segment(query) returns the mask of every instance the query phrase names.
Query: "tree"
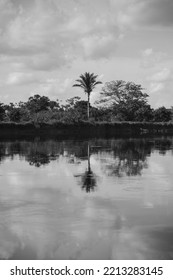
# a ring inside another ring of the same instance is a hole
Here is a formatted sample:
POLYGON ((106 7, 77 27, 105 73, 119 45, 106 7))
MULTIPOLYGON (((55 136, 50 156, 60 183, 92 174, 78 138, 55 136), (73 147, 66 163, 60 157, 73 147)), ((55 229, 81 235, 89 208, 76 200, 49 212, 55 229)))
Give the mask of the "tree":
POLYGON ((3 103, 0 103, 0 120, 1 122, 4 118, 5 114, 5 108, 3 103))
POLYGON ((135 113, 134 118, 135 116, 135 121, 144 122, 148 122, 153 120, 153 110, 150 105, 146 105, 138 109, 135 113))
POLYGON ((60 108, 59 100, 58 99, 55 101, 51 101, 53 100, 49 101, 49 104, 50 110, 54 111, 52 110, 59 110, 60 108))
POLYGON ((21 116, 20 109, 16 103, 15 104, 11 102, 10 104, 5 106, 7 120, 10 121, 19 122, 21 120, 21 116))
POLYGON ((90 115, 90 109, 89 111, 90 105, 90 95, 93 90, 94 89, 96 85, 101 84, 103 83, 101 81, 97 81, 97 79, 98 75, 94 75, 94 73, 85 72, 84 74, 80 75, 80 79, 77 79, 76 81, 77 83, 72 86, 75 87, 79 87, 83 88, 84 92, 88 95, 87 110, 87 114, 88 120, 90 115))
POLYGON ((77 96, 74 97, 70 98, 66 100, 66 105, 64 107, 66 110, 71 109, 73 109, 77 101, 78 102, 81 98, 77 96))
POLYGON ((145 120, 150 118, 151 114, 151 109, 149 105, 147 100, 148 96, 147 94, 142 92, 143 91, 142 86, 131 82, 127 82, 120 80, 118 80, 116 81, 107 82, 103 88, 101 92, 101 100, 96 103, 107 108, 111 109, 117 119, 121 120, 130 121, 138 121, 138 115, 140 115, 140 121, 145 120), (144 112, 145 117, 143 118, 142 116, 142 112, 144 112), (148 116, 145 115, 148 113, 148 116), (137 112, 139 113, 141 114, 137 114, 137 112))
POLYGON ((154 110, 153 116, 153 120, 156 122, 167 122, 171 120, 172 116, 171 116, 172 114, 171 109, 167 109, 163 106, 161 107, 160 107, 154 110))
POLYGON ((21 120, 21 116, 22 116, 20 108, 13 107, 15 108, 10 108, 8 112, 8 116, 10 121, 19 122, 21 120))
POLYGON ((98 106, 99 105, 109 108, 112 107, 116 104, 118 104, 123 100, 124 94, 124 88, 126 83, 125 82, 121 80, 117 80, 117 81, 106 82, 104 88, 103 86, 101 93, 100 91, 101 98, 100 100, 95 102, 98 106))
POLYGON ((46 96, 41 96, 37 94, 29 98, 27 102, 26 101, 26 106, 28 110, 32 113, 37 113, 41 111, 45 111, 49 109, 50 101, 50 99, 46 96))

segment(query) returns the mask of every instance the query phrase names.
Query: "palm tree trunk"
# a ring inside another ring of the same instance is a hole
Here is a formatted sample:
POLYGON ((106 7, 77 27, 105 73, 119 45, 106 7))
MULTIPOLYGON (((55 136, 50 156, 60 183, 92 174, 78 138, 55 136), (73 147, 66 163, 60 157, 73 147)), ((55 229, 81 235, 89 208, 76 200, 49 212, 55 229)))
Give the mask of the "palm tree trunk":
POLYGON ((88 171, 90 172, 91 171, 90 162, 90 146, 88 141, 88 171))
POLYGON ((88 97, 87 110, 87 115, 89 121, 90 114, 89 110, 90 106, 90 93, 88 93, 88 97))

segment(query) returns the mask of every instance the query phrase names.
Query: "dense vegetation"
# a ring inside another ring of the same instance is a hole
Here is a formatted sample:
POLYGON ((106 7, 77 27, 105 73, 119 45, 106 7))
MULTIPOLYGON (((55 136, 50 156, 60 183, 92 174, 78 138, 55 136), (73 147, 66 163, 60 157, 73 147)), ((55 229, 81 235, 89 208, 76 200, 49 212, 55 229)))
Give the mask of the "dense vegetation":
POLYGON ((101 82, 97 80, 97 75, 86 73, 81 76, 73 86, 81 87, 88 96, 88 100, 86 102, 77 96, 69 99, 63 104, 57 100, 50 100, 48 96, 35 95, 29 98, 28 101, 24 102, 5 104, 0 103, 0 121, 5 123, 9 122, 22 123, 47 123, 51 124, 56 123, 61 123, 72 124, 83 121, 112 123, 125 121, 128 122, 171 122, 173 119, 173 109, 162 107, 155 109, 151 108, 148 102, 148 94, 144 93, 142 86, 131 82, 127 82, 120 80, 108 82, 104 85, 100 93, 100 96, 92 107, 90 103, 90 95, 95 86, 101 82))

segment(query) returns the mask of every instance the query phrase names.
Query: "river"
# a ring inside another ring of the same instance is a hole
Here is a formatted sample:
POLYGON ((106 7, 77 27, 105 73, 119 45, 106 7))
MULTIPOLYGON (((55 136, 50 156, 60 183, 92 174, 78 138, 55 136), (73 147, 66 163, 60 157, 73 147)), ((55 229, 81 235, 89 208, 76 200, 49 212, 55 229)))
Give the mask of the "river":
POLYGON ((36 139, 30 140, 0 141, 0 259, 86 259, 173 259, 173 137, 163 138, 127 139, 110 139, 60 140, 54 139, 46 140, 36 139))

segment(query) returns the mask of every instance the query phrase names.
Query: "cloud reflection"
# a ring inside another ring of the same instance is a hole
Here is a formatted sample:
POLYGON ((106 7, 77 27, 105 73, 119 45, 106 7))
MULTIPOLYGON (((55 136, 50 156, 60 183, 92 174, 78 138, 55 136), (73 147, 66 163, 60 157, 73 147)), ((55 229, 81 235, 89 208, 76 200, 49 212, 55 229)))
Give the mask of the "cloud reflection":
POLYGON ((166 141, 155 139, 117 140, 90 140, 88 146, 88 141, 64 141, 6 142, 0 142, 1 165, 0 182, 0 259, 169 259, 173 258, 172 238, 173 234, 172 220, 173 208, 173 198, 172 185, 173 179, 171 170, 172 162, 172 138, 166 141), (29 164, 32 157, 38 153, 44 153, 49 159, 49 163, 37 166, 29 164), (119 161, 122 161, 120 176, 113 172, 109 177, 106 172, 108 164, 112 164, 112 172, 119 161), (80 185, 85 187, 83 192, 75 180, 80 178, 80 185), (91 191, 92 187, 98 191, 86 193, 88 187, 91 191), (134 168, 135 161, 141 168, 134 168), (84 174, 77 178, 73 174, 84 174), (132 170, 129 176, 127 170, 132 170), (160 154, 161 149, 166 152, 160 154), (122 169, 123 164, 128 167, 122 169), (91 178, 96 173, 95 179, 91 178))

